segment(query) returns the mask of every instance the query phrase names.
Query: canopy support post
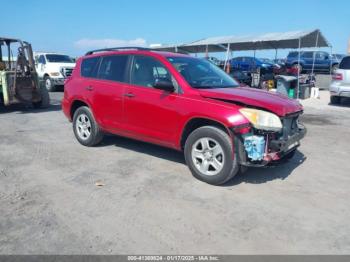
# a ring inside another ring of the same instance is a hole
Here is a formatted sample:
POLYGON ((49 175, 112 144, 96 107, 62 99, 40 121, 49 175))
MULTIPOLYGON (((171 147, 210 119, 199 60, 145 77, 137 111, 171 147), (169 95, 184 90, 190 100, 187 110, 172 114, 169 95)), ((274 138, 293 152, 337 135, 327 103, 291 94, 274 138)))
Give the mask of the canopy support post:
POLYGON ((230 44, 228 44, 227 48, 225 61, 224 65, 224 69, 225 71, 226 67, 228 60, 230 48, 230 44))
POLYGON ((299 99, 300 85, 300 61, 301 45, 301 38, 299 38, 298 49, 298 67, 297 78, 298 76, 297 83, 297 99, 299 99))
MULTIPOLYGON (((312 70, 311 72, 312 76, 314 74, 314 70, 315 56, 316 53, 314 51, 313 56, 312 70)), ((315 47, 316 49, 318 46, 318 42, 319 34, 319 30, 317 33, 315 47)))
MULTIPOLYGON (((330 46, 330 55, 329 59, 333 59, 333 49, 331 44, 330 46)), ((330 64, 330 71, 329 69, 330 74, 331 76, 333 72, 332 71, 332 61, 330 64)))

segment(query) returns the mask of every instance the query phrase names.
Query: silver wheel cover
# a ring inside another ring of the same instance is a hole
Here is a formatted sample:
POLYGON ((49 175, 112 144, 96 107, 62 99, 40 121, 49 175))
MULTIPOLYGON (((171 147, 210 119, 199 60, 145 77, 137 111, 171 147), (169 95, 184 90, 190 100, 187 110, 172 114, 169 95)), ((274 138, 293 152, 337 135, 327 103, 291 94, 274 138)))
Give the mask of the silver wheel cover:
POLYGON ((225 157, 224 152, 221 146, 214 138, 204 137, 199 139, 193 144, 191 152, 191 157, 194 165, 199 172, 204 175, 211 176, 216 175, 223 169, 224 165, 225 157))
POLYGON ((85 140, 89 139, 89 138, 91 134, 91 122, 89 118, 86 114, 82 113, 77 117, 76 124, 76 130, 78 135, 80 139, 85 140))

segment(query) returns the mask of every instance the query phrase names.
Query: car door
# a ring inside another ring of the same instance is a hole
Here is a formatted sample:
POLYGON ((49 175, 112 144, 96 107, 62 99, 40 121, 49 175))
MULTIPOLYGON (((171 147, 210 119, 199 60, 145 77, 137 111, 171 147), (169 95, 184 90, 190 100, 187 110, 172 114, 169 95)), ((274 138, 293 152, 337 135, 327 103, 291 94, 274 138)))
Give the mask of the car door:
MULTIPOLYGON (((92 77, 90 77, 84 82, 85 89, 89 96, 95 117, 100 125, 105 129, 112 131, 118 131, 122 129, 123 121, 123 96, 126 83, 126 78, 129 56, 127 55, 107 55, 102 57, 98 64, 98 69, 92 69, 97 71, 96 73, 92 73, 92 77)), ((84 71, 84 60, 82 63, 82 74, 84 71)), ((89 59, 97 59, 95 57, 89 59)))
POLYGON ((321 52, 317 52, 316 56, 317 64, 318 69, 324 71, 328 71, 330 68, 330 63, 331 61, 328 53, 320 51, 321 52))
POLYGON ((135 137, 140 139, 154 142, 170 146, 174 145, 175 138, 176 134, 175 130, 178 130, 180 115, 177 106, 181 98, 179 94, 175 92, 170 92, 157 89, 153 87, 156 78, 164 78, 175 81, 165 66, 153 57, 140 55, 135 55, 131 66, 130 75, 130 84, 125 90, 124 106, 126 129, 135 137))
MULTIPOLYGON (((301 55, 301 61, 302 61, 301 63, 304 69, 312 69, 314 61, 314 58, 315 52, 303 52, 301 55)), ((315 69, 316 67, 316 58, 315 60, 315 69)))

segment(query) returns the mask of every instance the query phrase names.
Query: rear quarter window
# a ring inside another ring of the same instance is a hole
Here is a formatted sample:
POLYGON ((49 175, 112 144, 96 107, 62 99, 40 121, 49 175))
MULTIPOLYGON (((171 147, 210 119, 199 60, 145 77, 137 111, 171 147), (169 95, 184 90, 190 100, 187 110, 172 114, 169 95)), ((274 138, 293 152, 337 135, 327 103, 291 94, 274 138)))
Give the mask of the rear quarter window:
POLYGON ((346 57, 344 57, 339 65, 339 68, 342 69, 350 69, 350 56, 346 57))
POLYGON ((99 57, 92 57, 94 58, 89 58, 83 59, 81 66, 81 76, 86 77, 92 78, 96 78, 97 76, 97 71, 98 63, 100 59, 99 57))

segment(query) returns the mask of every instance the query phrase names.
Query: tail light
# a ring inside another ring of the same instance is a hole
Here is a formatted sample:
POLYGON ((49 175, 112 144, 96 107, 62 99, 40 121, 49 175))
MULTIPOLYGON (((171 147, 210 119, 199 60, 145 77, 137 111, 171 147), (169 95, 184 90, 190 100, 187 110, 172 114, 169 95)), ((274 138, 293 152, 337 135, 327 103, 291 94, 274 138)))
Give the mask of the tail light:
POLYGON ((343 75, 340 73, 336 73, 332 75, 332 79, 335 80, 339 81, 343 80, 343 75))

